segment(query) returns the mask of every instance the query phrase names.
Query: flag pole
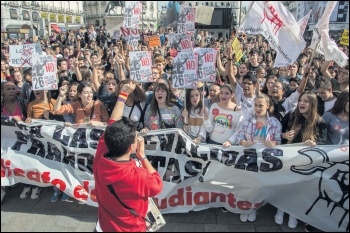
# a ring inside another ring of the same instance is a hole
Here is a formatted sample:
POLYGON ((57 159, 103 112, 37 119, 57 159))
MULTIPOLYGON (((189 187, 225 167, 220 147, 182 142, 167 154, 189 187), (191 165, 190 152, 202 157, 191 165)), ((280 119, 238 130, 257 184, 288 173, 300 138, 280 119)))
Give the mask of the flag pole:
POLYGON ((317 48, 319 45, 321 41, 321 37, 316 44, 310 59, 309 63, 309 67, 311 67, 312 62, 315 56, 317 48))

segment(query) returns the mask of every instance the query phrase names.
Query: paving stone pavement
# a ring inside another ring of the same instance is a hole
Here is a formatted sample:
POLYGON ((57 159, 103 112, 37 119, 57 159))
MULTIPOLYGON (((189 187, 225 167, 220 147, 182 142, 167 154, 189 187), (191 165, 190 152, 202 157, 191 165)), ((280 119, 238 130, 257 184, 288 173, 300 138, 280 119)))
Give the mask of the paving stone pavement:
MULTIPOLYGON (((53 191, 52 187, 43 188, 40 197, 35 200, 30 199, 30 195, 25 199, 20 199, 19 196, 23 189, 23 184, 19 184, 10 191, 7 187, 5 196, 1 204, 1 232, 92 232, 95 226, 97 215, 97 208, 83 204, 71 198, 66 202, 59 200, 52 204, 50 200, 53 191)), ((257 218, 255 222, 242 223, 239 218, 239 214, 227 213, 222 212, 220 208, 212 208, 201 211, 185 213, 165 214, 163 215, 167 223, 161 230, 161 232, 304 232, 304 226, 303 222, 299 222, 297 228, 293 229, 288 228, 288 215, 285 215, 283 225, 280 226, 275 224, 274 219, 276 208, 268 204, 258 210, 257 218)))

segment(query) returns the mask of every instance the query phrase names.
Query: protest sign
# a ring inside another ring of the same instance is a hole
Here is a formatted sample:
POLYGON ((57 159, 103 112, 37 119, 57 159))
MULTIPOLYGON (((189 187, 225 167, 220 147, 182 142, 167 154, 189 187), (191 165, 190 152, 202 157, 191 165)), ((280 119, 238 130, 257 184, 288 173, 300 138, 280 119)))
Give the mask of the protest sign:
POLYGON ((161 46, 160 36, 156 35, 152 36, 146 36, 144 37, 144 41, 148 47, 156 47, 161 46))
POLYGON ((349 30, 347 29, 345 30, 344 31, 340 40, 340 44, 344 45, 349 46, 349 30))
POLYGON ((140 22, 141 6, 141 2, 139 1, 126 1, 125 3, 124 20, 123 27, 128 28, 138 28, 140 22))
POLYGON ((243 55, 243 53, 241 49, 241 45, 240 42, 237 37, 236 37, 233 42, 232 44, 232 48, 235 53, 236 60, 238 63, 243 55))
POLYGON ((184 6, 185 5, 180 5, 180 12, 178 18, 178 23, 177 27, 178 29, 178 33, 188 33, 192 32, 193 33, 195 29, 195 8, 184 6))
POLYGON ((214 11, 214 7, 206 6, 200 5, 202 6, 196 6, 196 13, 195 22, 207 25, 209 25, 211 24, 212 16, 214 11))
POLYGON ((32 89, 35 90, 57 90, 58 88, 57 77, 56 78, 57 72, 57 61, 53 56, 49 55, 39 55, 33 57, 32 78, 32 89))
POLYGON ((15 67, 32 67, 33 63, 32 62, 33 56, 35 56, 39 54, 39 53, 36 42, 31 44, 15 45, 10 45, 9 53, 10 55, 9 65, 15 67))
POLYGON ((211 82, 215 82, 216 78, 216 70, 215 66, 216 58, 217 53, 215 49, 211 48, 196 48, 194 51, 198 58, 198 81, 211 82))
POLYGON ((130 60, 130 78, 135 81, 140 82, 153 82, 152 70, 151 69, 152 65, 152 61, 151 54, 147 51, 131 51, 133 52, 129 52, 130 60))
POLYGON ((181 52, 177 54, 173 61, 172 82, 174 88, 193 88, 197 87, 197 82, 196 82, 198 78, 197 76, 198 60, 197 55, 191 52, 181 52))
POLYGON ((121 32, 126 40, 127 42, 127 44, 132 46, 134 50, 137 50, 139 39, 140 41, 140 36, 137 28, 129 29, 131 28, 120 27, 121 32))
POLYGON ((192 43, 190 35, 185 33, 170 33, 172 34, 168 34, 168 39, 170 44, 170 48, 173 49, 174 49, 178 52, 191 52, 192 50, 192 43))
POLYGON ((121 30, 114 30, 113 33, 113 39, 119 40, 121 37, 121 30))
MULTIPOLYGON (((145 155, 163 179, 163 188, 161 193, 154 198, 155 202, 162 214, 171 213, 186 213, 192 210, 197 211, 209 208, 226 207, 231 213, 247 213, 252 210, 256 210, 266 203, 270 203, 295 217, 324 231, 346 231, 349 223, 347 204, 349 200, 348 192, 349 162, 349 145, 306 147, 299 144, 278 146, 269 149, 260 144, 249 148, 237 146, 226 148, 222 146, 206 144, 196 144, 180 129, 151 130, 145 137, 145 155)), ((44 187, 55 186, 77 200, 92 206, 97 206, 95 183, 92 172, 92 167, 98 141, 104 131, 104 127, 65 127, 62 122, 35 120, 32 125, 18 124, 2 118, 1 137, 1 185, 8 186, 18 183, 24 183, 44 187)))

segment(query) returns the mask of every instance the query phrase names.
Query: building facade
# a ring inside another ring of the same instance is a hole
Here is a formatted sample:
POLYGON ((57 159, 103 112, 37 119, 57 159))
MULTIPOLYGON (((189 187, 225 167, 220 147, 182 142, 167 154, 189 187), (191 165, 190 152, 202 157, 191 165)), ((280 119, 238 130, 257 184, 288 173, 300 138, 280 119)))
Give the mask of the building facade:
MULTIPOLYGON (((100 30, 100 26, 106 26, 107 30, 111 33, 113 32, 108 29, 115 29, 117 25, 108 25, 114 22, 118 22, 120 25, 123 21, 124 15, 124 10, 122 6, 117 6, 111 5, 111 1, 83 1, 83 9, 84 10, 87 24, 95 26, 96 31, 100 30)), ((158 14, 158 1, 142 1, 142 7, 141 22, 140 29, 147 30, 157 30, 158 14)))
POLYGON ((240 21, 245 15, 245 11, 242 7, 241 1, 184 1, 178 2, 174 1, 170 1, 166 7, 162 8, 161 25, 164 27, 173 27, 176 32, 178 9, 178 3, 182 4, 182 5, 194 7, 203 5, 206 6, 214 7, 214 10, 211 23, 210 25, 196 24, 196 29, 202 29, 207 31, 216 38, 224 37, 229 38, 233 30, 237 29, 239 25, 240 21))
MULTIPOLYGON (((304 34, 304 38, 307 40, 311 40, 313 30, 316 24, 322 16, 323 13, 328 1, 281 1, 294 16, 297 22, 303 17, 311 10, 311 14, 310 18, 308 22, 308 26, 304 34)), ((330 17, 329 26, 329 30, 330 36, 335 39, 339 38, 342 33, 344 29, 349 29, 349 1, 338 1, 330 17)))
POLYGON ((84 23, 83 14, 82 1, 8 1, 1 1, 1 37, 21 38, 25 38, 37 35, 41 37, 46 37, 50 35, 52 31, 60 32, 70 30, 78 30, 84 23))

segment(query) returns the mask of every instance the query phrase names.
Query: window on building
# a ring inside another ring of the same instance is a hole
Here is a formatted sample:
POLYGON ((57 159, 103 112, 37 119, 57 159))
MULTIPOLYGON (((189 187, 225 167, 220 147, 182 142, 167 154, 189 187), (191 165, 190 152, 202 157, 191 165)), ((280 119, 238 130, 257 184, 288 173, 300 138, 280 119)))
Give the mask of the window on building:
POLYGON ((11 19, 18 19, 18 14, 16 9, 10 9, 10 15, 11 19))
POLYGON ((198 6, 198 2, 195 2, 195 6, 198 6))
POLYGON ((154 2, 150 2, 150 11, 153 11, 154 10, 153 3, 154 2))
POLYGON ((206 2, 205 5, 208 6, 209 4, 210 3, 206 2))
POLYGON ((39 19, 39 13, 37 12, 32 12, 32 17, 33 21, 38 21, 39 19))
POLYGON ((211 2, 210 5, 213 6, 213 2, 211 2))
POLYGON ((224 6, 224 2, 221 2, 221 6, 224 6))
POLYGON ((22 10, 22 14, 23 20, 30 20, 30 15, 28 10, 22 10))
POLYGON ((106 22, 104 18, 103 21, 103 26, 106 26, 106 22))
POLYGON ((192 3, 189 3, 190 8, 192 5, 192 3))
POLYGON ((100 21, 99 20, 95 20, 95 26, 100 26, 100 21))

